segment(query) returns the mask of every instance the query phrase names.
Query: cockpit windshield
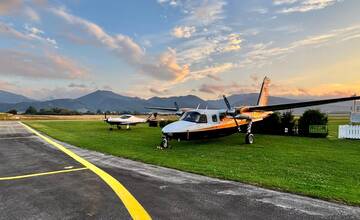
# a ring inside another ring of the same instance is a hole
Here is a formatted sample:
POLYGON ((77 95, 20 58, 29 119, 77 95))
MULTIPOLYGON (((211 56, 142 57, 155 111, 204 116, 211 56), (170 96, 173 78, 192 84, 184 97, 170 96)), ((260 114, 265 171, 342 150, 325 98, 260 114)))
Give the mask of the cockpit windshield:
POLYGON ((130 115, 123 115, 119 117, 122 119, 127 119, 131 117, 130 115))
POLYGON ((179 119, 181 120, 190 122, 199 123, 207 123, 207 116, 205 114, 201 114, 198 112, 187 112, 179 119))

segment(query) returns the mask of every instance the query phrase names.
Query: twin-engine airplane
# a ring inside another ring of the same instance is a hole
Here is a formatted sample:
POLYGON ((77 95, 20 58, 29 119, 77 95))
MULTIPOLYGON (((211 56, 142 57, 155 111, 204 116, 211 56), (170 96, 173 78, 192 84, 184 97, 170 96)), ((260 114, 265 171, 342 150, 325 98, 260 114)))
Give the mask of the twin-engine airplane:
POLYGON ((116 125, 118 129, 121 129, 121 126, 126 126, 126 129, 130 129, 131 124, 132 125, 135 125, 141 123, 146 123, 150 120, 155 120, 157 115, 156 113, 155 113, 151 115, 146 119, 140 118, 133 115, 127 114, 121 115, 118 117, 107 117, 105 113, 105 117, 104 121, 110 125, 110 128, 108 129, 112 130, 114 125, 116 125))
POLYGON ((265 76, 256 106, 249 106, 231 107, 231 106, 227 98, 223 96, 227 109, 212 110, 208 109, 192 109, 188 108, 184 109, 180 109, 176 104, 175 108, 148 107, 146 108, 151 109, 175 112, 178 115, 182 115, 179 121, 174 122, 165 126, 162 130, 163 135, 160 147, 163 148, 169 148, 169 139, 186 140, 190 140, 204 138, 210 138, 230 135, 241 131, 240 128, 241 125, 247 125, 245 140, 246 144, 252 144, 254 141, 254 136, 251 132, 252 123, 255 122, 260 121, 272 114, 273 111, 291 109, 340 102, 360 99, 360 96, 356 96, 341 98, 302 102, 286 104, 272 105, 268 105, 269 89, 270 79, 265 76))

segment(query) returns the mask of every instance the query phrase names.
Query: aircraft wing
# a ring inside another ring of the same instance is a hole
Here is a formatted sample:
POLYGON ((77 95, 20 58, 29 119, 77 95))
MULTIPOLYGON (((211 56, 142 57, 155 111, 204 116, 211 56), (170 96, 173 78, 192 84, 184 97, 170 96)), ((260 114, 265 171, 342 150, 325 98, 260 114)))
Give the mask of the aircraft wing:
POLYGON ((256 106, 250 107, 249 106, 248 111, 269 111, 284 110, 289 109, 306 107, 320 105, 328 104, 332 103, 341 102, 347 101, 356 100, 360 99, 360 96, 354 96, 350 97, 338 98, 332 99, 328 99, 312 101, 300 102, 296 103, 282 104, 276 105, 260 106, 256 106))
POLYGON ((176 112, 179 110, 177 108, 173 108, 161 107, 145 107, 147 109, 158 110, 167 111, 171 111, 176 112))

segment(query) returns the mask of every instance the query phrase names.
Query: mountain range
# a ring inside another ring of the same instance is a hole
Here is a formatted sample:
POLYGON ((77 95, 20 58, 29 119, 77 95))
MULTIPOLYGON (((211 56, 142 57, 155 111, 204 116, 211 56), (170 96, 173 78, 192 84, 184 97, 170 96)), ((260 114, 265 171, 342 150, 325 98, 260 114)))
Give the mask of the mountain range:
MULTIPOLYGON (((111 91, 99 90, 75 99, 57 99, 45 101, 39 101, 28 98, 24 96, 0 90, 0 112, 5 112, 11 109, 15 109, 20 112, 24 112, 30 105, 37 109, 56 108, 65 108, 71 110, 76 110, 80 112, 85 112, 89 111, 94 112, 98 110, 105 111, 117 111, 121 112, 125 111, 146 113, 148 110, 143 107, 148 106, 173 107, 176 100, 180 107, 191 107, 196 108, 199 104, 201 108, 226 108, 223 99, 209 100, 205 100, 193 95, 164 97, 154 97, 147 99, 143 99, 136 97, 130 97, 117 94, 111 91)), ((228 98, 232 106, 251 105, 255 105, 258 97, 258 93, 250 93, 246 94, 231 95, 228 98)), ((351 103, 344 103, 336 105, 329 105, 325 106, 327 112, 342 111, 349 111, 349 107, 351 103)), ((270 96, 269 101, 270 104, 279 104, 302 101, 302 100, 291 99, 282 97, 270 96)), ((323 110, 324 106, 320 107, 317 107, 323 110)))

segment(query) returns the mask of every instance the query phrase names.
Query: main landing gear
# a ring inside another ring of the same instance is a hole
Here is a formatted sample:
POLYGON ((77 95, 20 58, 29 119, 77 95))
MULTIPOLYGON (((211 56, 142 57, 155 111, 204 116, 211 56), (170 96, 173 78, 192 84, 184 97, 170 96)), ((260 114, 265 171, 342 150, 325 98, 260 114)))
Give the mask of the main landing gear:
POLYGON ((245 143, 248 144, 253 144, 254 140, 254 135, 251 133, 252 121, 250 121, 247 127, 247 132, 245 138, 245 143))

